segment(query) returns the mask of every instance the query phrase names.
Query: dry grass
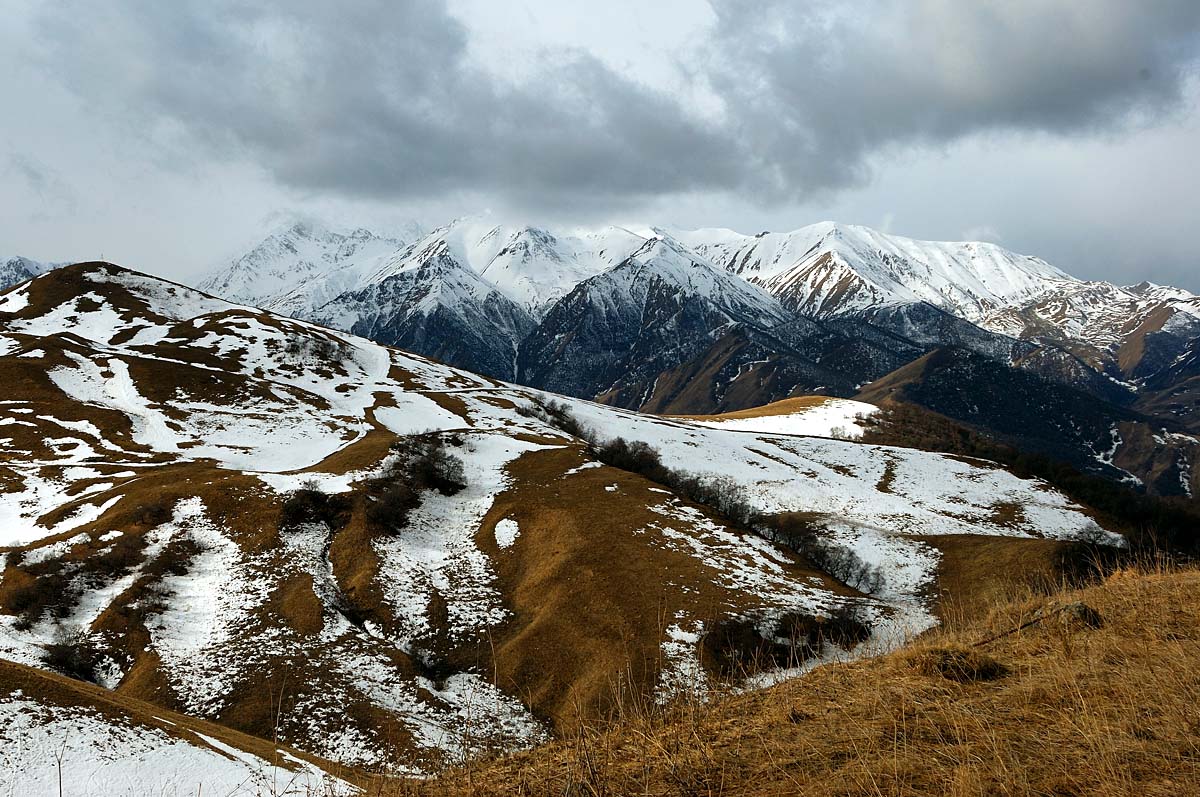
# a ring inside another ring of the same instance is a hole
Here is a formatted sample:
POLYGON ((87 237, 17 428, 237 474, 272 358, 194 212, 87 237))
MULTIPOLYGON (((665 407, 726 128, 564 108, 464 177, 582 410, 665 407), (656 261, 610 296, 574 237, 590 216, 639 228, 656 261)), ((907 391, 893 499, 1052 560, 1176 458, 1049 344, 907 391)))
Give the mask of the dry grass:
MULTIPOLYGON (((580 446, 528 452, 507 467, 513 483, 497 497, 482 523, 475 542, 494 558, 499 584, 513 617, 506 625, 495 629, 472 661, 467 652, 453 663, 494 673, 499 686, 519 695, 537 716, 547 719, 558 733, 573 733, 583 724, 617 711, 616 695, 650 695, 660 669, 664 626, 681 611, 691 616, 720 618, 755 608, 759 599, 722 585, 712 567, 687 553, 648 544, 638 530, 663 519, 649 507, 662 500, 659 485, 635 474, 605 466, 563 475, 587 460, 580 446), (503 517, 517 520, 521 535, 510 549, 496 547, 494 525, 503 517), (672 583, 689 585, 686 592, 671 587, 672 583)), ((824 589, 847 591, 798 560, 785 566, 794 579, 818 579, 824 589)))
POLYGON ((712 420, 719 421, 788 415, 808 410, 834 400, 828 397, 812 395, 784 399, 760 406, 746 409, 711 415, 672 415, 668 417, 690 420, 712 420))
POLYGON ((430 781, 375 784, 380 795, 1094 795, 1200 795, 1200 571, 1120 571, 1096 586, 1045 596, 1024 588, 994 602, 984 618, 965 628, 935 633, 907 649, 882 658, 825 667, 804 678, 763 691, 721 698, 708 705, 679 705, 667 713, 632 709, 610 727, 585 727, 569 738, 530 753, 447 773, 430 781), (1104 621, 1098 629, 1077 621, 1071 607, 1079 601, 1097 610, 1104 621))

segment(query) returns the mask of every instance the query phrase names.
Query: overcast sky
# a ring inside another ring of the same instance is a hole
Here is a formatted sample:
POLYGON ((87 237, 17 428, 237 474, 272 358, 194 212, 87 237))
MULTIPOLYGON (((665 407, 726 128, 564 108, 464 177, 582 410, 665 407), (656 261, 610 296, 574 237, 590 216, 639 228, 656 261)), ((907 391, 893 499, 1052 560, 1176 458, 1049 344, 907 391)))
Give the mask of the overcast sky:
POLYGON ((283 211, 384 230, 414 219, 430 225, 482 211, 539 224, 632 223, 787 230, 827 218, 920 238, 989 240, 1044 258, 1079 276, 1129 282, 1147 279, 1200 291, 1200 3, 1195 0, 809 0, 605 0, 346 0, 172 0, 106 1, 0 0, 0 252, 56 261, 99 257, 182 279, 245 249, 283 211))

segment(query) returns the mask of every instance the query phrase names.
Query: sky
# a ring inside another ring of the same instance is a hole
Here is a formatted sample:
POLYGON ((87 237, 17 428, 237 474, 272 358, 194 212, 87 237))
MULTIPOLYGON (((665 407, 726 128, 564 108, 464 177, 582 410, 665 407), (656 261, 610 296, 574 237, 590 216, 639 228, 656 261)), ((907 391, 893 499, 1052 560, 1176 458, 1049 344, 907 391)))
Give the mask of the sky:
POLYGON ((0 254, 47 260, 105 259, 185 281, 249 248, 269 227, 294 214, 387 232, 415 220, 429 226, 479 212, 538 225, 628 224, 780 231, 830 219, 917 238, 986 240, 1045 259, 1080 277, 1131 283, 1147 279, 1200 292, 1200 7, 1196 0, 808 0, 684 0, 584 2, 580 0, 171 0, 0 0, 0 254))

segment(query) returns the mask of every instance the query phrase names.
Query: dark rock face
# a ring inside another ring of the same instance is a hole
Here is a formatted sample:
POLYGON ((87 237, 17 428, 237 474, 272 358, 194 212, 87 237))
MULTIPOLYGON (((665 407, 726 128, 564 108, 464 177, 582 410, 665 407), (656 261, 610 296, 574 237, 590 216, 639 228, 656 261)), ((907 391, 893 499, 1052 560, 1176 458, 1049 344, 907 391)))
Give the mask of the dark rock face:
POLYGON ((1143 382, 1141 394, 1135 406, 1140 411, 1176 421, 1192 432, 1200 432, 1200 337, 1198 337, 1168 366, 1158 371, 1143 382))
POLYGON ((527 311, 491 288, 448 256, 444 254, 429 258, 417 268, 396 274, 363 290, 345 294, 319 310, 318 321, 335 327, 338 315, 354 314, 357 318, 349 330, 353 333, 480 373, 506 380, 514 379, 518 343, 533 329, 534 322, 527 311))
POLYGON ((1012 362, 1037 347, 1032 344, 985 330, 971 323, 925 302, 911 304, 880 307, 865 314, 864 318, 874 326, 888 331, 927 350, 941 346, 952 346, 965 349, 1005 362, 1012 362))
MULTIPOLYGON (((556 392, 592 397, 625 390, 629 385, 645 385, 651 388, 658 374, 699 357, 718 339, 738 327, 764 323, 745 307, 730 306, 694 293, 685 293, 639 265, 631 263, 583 283, 556 304, 521 346, 518 374, 521 381, 556 392)), ((640 406, 649 393, 640 396, 626 395, 621 405, 640 406)))

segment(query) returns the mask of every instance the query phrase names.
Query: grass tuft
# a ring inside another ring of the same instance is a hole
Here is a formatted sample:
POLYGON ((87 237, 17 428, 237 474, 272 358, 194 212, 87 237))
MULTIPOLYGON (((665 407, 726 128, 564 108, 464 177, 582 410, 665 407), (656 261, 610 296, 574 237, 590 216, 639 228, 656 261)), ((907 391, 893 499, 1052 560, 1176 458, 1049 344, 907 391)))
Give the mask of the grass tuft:
POLYGON ((912 664, 917 671, 928 676, 944 678, 961 683, 967 683, 996 680, 1008 674, 1009 668, 990 656, 960 645, 950 645, 931 648, 913 653, 911 660, 912 664))

